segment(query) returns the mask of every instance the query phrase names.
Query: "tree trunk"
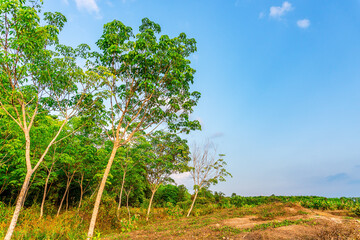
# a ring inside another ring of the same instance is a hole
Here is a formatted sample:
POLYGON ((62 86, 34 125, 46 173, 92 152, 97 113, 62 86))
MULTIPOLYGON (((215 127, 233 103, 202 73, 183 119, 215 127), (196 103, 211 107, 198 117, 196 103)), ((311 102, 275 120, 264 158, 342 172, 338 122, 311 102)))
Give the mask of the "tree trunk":
POLYGON ((189 217, 191 212, 193 208, 198 194, 198 190, 196 188, 195 193, 195 195, 191 206, 188 212, 187 217, 189 217))
POLYGON ((6 180, 5 180, 2 185, 0 189, 0 194, 1 196, 2 192, 4 192, 7 186, 8 185, 6 180))
POLYGON ((30 138, 29 131, 26 126, 24 130, 26 145, 25 157, 26 163, 27 173, 25 177, 24 182, 20 191, 16 204, 15 210, 7 232, 5 237, 4 240, 10 240, 12 236, 14 230, 21 210, 25 201, 26 196, 32 175, 34 171, 31 166, 30 149, 30 138))
POLYGON ((96 186, 95 190, 91 193, 90 199, 92 199, 95 194, 98 190, 100 185, 100 183, 96 186))
POLYGON ((11 238, 17 222, 20 212, 21 209, 25 200, 26 193, 31 179, 32 173, 32 171, 28 171, 27 173, 23 184, 18 198, 16 204, 15 210, 12 218, 6 235, 4 239, 5 240, 10 240, 11 238))
POLYGON ((72 179, 75 173, 74 171, 70 179, 68 177, 68 179, 65 192, 61 201, 58 211, 56 216, 59 216, 62 206, 63 202, 65 199, 65 198, 67 195, 72 179))
POLYGON ((80 209, 81 205, 84 192, 83 188, 83 184, 84 174, 81 174, 81 179, 79 184, 80 186, 80 198, 79 202, 78 209, 80 209))
MULTIPOLYGON (((25 156, 27 172, 24 182, 19 194, 18 201, 17 199, 15 210, 4 240, 10 240, 11 238, 17 222, 22 206, 25 201, 27 191, 29 187, 30 182, 32 175, 37 169, 40 165, 44 159, 48 151, 55 141, 61 132, 63 128, 67 122, 68 118, 65 119, 65 120, 59 129, 57 133, 49 144, 40 158, 37 162, 33 169, 32 169, 30 154, 30 144, 31 146, 30 137, 30 130, 32 123, 33 117, 31 121, 30 126, 28 126, 26 122, 25 111, 25 106, 22 102, 23 122, 24 120, 23 126, 18 125, 23 129, 26 143, 25 156)), ((33 116, 34 117, 37 111, 37 106, 33 116)))
MULTIPOLYGON (((0 194, 1 196, 2 192, 4 192, 9 183, 7 182, 9 181, 5 180, 4 181, 0 189, 0 194)), ((6 173, 4 174, 7 174, 7 170, 6 173)))
POLYGON ((53 166, 55 162, 53 162, 48 174, 48 176, 47 176, 44 188, 43 198, 42 200, 40 212, 40 218, 42 218, 43 214, 44 205, 47 193, 47 187, 48 183, 51 173, 53 166))
POLYGON ((102 195, 105 187, 106 181, 108 176, 114 159, 118 148, 115 143, 110 157, 106 168, 100 185, 94 206, 94 207, 91 220, 90 223, 88 233, 88 240, 92 238, 93 236, 94 230, 100 204, 102 195))
POLYGON ((65 207, 66 210, 64 211, 68 211, 69 201, 69 191, 68 189, 66 200, 66 209, 65 207))
POLYGON ((121 207, 122 195, 124 184, 125 183, 126 171, 124 171, 123 177, 122 184, 119 197, 119 203, 118 208, 117 210, 119 211, 121 207))
POLYGON ((126 196, 127 198, 126 205, 128 212, 129 220, 130 222, 131 216, 129 206, 129 198, 131 190, 130 188, 128 192, 125 191, 126 196))
POLYGON ((36 177, 37 171, 33 170, 32 173, 32 175, 35 171, 34 178, 33 176, 32 181, 30 177, 30 182, 25 193, 25 196, 23 198, 22 207, 24 207, 25 201, 29 190, 36 177))
POLYGON ((148 221, 151 208, 152 203, 156 190, 155 190, 153 191, 152 192, 152 196, 151 196, 148 208, 146 217, 146 221, 148 221))

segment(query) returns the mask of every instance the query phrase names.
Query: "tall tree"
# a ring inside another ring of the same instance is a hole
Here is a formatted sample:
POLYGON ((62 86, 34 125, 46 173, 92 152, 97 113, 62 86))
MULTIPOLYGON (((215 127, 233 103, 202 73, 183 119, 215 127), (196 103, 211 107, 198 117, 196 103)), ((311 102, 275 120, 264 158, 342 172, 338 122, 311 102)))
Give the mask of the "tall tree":
POLYGON ((200 97, 200 93, 190 91, 190 86, 193 82, 193 75, 196 71, 190 67, 190 61, 186 58, 197 49, 195 39, 189 39, 183 32, 177 37, 171 38, 166 35, 156 38, 161 29, 159 25, 145 18, 139 28, 139 32, 135 37, 131 28, 116 20, 105 24, 103 34, 96 44, 102 52, 97 54, 97 63, 108 69, 107 75, 106 90, 108 94, 108 116, 109 123, 106 127, 106 131, 110 129, 108 137, 113 142, 113 148, 100 185, 96 199, 88 233, 88 239, 93 236, 97 215, 103 191, 115 156, 119 147, 134 139, 134 134, 140 131, 151 132, 160 125, 167 125, 171 131, 181 131, 186 132, 200 128, 199 121, 189 121, 189 116, 200 97))
POLYGON ((150 199, 146 217, 146 220, 148 220, 151 208, 155 193, 159 189, 160 185, 164 183, 169 181, 173 181, 170 176, 176 173, 181 173, 187 171, 188 169, 187 165, 190 159, 189 154, 189 148, 187 144, 187 141, 182 139, 175 134, 168 133, 161 131, 157 131, 149 137, 149 148, 147 152, 148 157, 146 159, 145 164, 146 174, 146 178, 149 184, 152 193, 150 199))
POLYGON ((22 132, 25 144, 25 153, 26 173, 16 205, 5 239, 9 240, 13 232, 28 189, 31 177, 41 164, 52 145, 56 142, 59 135, 69 120, 84 106, 82 100, 87 97, 95 79, 97 79, 96 74, 86 74, 76 63, 76 58, 85 56, 88 48, 85 44, 75 49, 58 44, 58 35, 67 19, 60 13, 45 13, 43 18, 44 26, 39 15, 41 6, 37 1, 15 0, 8 0, 0 2, 0 109, 19 126, 22 132), (31 159, 32 128, 41 114, 45 114, 48 110, 58 116, 58 129, 52 137, 38 159, 31 159))
POLYGON ((216 184, 220 181, 225 181, 225 177, 230 176, 231 178, 231 174, 225 169, 226 163, 222 157, 225 155, 221 154, 218 155, 215 148, 211 143, 208 143, 203 146, 194 145, 192 150, 190 167, 191 167, 190 173, 193 179, 195 194, 190 208, 188 212, 187 217, 189 217, 191 212, 193 208, 197 197, 200 190, 205 187, 216 184))
POLYGON ((138 150, 138 148, 132 144, 127 144, 120 148, 119 148, 117 156, 115 159, 115 161, 117 168, 118 172, 117 172, 119 176, 123 176, 119 179, 116 178, 116 180, 120 180, 120 185, 119 202, 117 210, 118 213, 120 209, 122 201, 122 197, 126 179, 128 172, 129 172, 135 167, 136 167, 141 157, 137 156, 138 150))

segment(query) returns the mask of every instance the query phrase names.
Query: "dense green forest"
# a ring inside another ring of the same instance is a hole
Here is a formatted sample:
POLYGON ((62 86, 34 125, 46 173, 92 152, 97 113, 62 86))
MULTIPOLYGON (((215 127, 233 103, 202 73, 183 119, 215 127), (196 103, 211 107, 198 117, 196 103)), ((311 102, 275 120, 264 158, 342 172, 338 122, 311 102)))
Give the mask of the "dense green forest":
MULTIPOLYGON (((172 39, 166 35, 160 35, 161 27, 145 17, 137 32, 117 20, 105 24, 102 35, 96 43, 98 51, 93 51, 86 43, 74 48, 60 43, 58 37, 66 22, 66 17, 58 12, 41 12, 42 1, 8 0, 0 2, 1 34, 0 67, 0 197, 2 206, 14 206, 13 214, 4 239, 11 239, 23 207, 39 206, 39 219, 49 214, 58 216, 69 209, 93 206, 91 219, 87 236, 92 239, 102 197, 117 202, 117 216, 123 205, 127 207, 131 219, 130 207, 147 206, 146 220, 149 219, 153 202, 158 206, 182 202, 186 203, 191 199, 188 191, 184 186, 166 185, 172 182, 171 176, 176 173, 189 172, 193 174, 196 196, 200 190, 225 179, 228 175, 222 155, 216 155, 208 144, 192 157, 186 140, 182 139, 182 135, 201 128, 199 122, 190 117, 201 93, 189 90, 194 80, 195 70, 191 67, 188 58, 196 49, 196 41, 182 33, 172 39)), ((190 214, 194 205, 195 197, 188 212, 190 214)))

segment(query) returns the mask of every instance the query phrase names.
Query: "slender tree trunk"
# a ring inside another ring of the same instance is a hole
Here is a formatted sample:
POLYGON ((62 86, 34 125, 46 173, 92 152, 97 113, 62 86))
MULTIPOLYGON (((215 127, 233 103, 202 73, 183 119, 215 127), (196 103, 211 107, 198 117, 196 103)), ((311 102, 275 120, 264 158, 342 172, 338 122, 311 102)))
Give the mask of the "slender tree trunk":
POLYGON ((4 192, 7 186, 8 185, 6 180, 5 180, 2 185, 0 189, 0 194, 1 196, 2 192, 4 192))
POLYGON ((125 181, 126 173, 126 171, 124 171, 122 182, 120 193, 119 198, 118 210, 117 208, 118 212, 119 211, 121 207, 122 195, 123 190, 125 181))
POLYGON ((67 186, 63 196, 58 209, 56 217, 57 216, 59 216, 62 206, 64 200, 65 200, 68 188, 67 186))
POLYGON ((68 189, 66 200, 66 209, 65 207, 66 211, 68 211, 69 201, 69 191, 68 189))
POLYGON ((78 209, 80 209, 81 205, 84 192, 83 188, 83 184, 84 174, 81 174, 81 179, 79 184, 80 186, 80 198, 79 202, 78 209))
POLYGON ((156 190, 153 190, 152 192, 152 196, 151 196, 148 208, 146 217, 146 221, 150 220, 149 219, 149 216, 151 208, 152 203, 156 190))
MULTIPOLYGON (((27 172, 24 182, 19 194, 18 201, 17 199, 15 210, 4 240, 10 240, 11 238, 17 222, 22 206, 25 201, 26 194, 29 187, 30 182, 32 175, 37 169, 41 164, 50 148, 53 144, 61 132, 66 123, 68 119, 65 120, 59 129, 55 136, 49 144, 40 158, 37 162, 33 169, 31 165, 30 150, 30 134, 31 123, 29 129, 26 122, 25 111, 25 106, 26 105, 22 104, 23 120, 24 122, 22 127, 24 132, 26 143, 25 156, 27 172)), ((36 115, 37 107, 36 108, 33 117, 36 115)), ((30 121, 32 122, 34 118, 30 121)))
POLYGON ((32 175, 34 171, 31 166, 30 149, 30 137, 29 132, 26 127, 24 131, 26 143, 25 156, 27 171, 27 173, 18 197, 12 219, 11 220, 8 230, 4 239, 5 240, 10 240, 12 236, 14 230, 21 210, 25 201, 26 195, 30 182, 32 175))
MULTIPOLYGON (((8 181, 6 180, 5 179, 0 189, 0 194, 1 196, 2 192, 4 192, 8 184, 8 181)), ((7 170, 5 174, 7 175, 8 171, 7 173, 7 170)))
POLYGON ((43 215, 43 211, 46 197, 47 193, 47 187, 48 183, 51 173, 53 166, 55 162, 53 161, 52 165, 50 169, 47 177, 46 180, 44 188, 44 190, 41 206, 40 213, 40 217, 41 219, 43 215))
POLYGON ((126 205, 128 212, 129 220, 130 222, 131 216, 129 206, 129 198, 131 190, 131 188, 128 192, 125 191, 126 196, 127 198, 126 205))
POLYGON ((195 195, 191 206, 188 212, 187 217, 189 217, 192 210, 194 206, 198 193, 198 189, 195 190, 195 195))
POLYGON ((115 143, 110 157, 106 168, 103 176, 95 202, 91 220, 90 223, 88 233, 88 240, 92 238, 93 236, 94 230, 100 204, 102 195, 105 187, 106 181, 108 176, 114 159, 118 148, 115 143))
POLYGON ((74 171, 70 179, 68 178, 65 192, 60 203, 59 210, 58 208, 57 216, 59 216, 62 206, 63 202, 64 202, 65 198, 67 195, 71 182, 75 173, 74 171))
MULTIPOLYGON (((36 170, 34 176, 30 182, 25 193, 25 196, 24 196, 22 204, 23 204, 22 207, 24 207, 25 201, 29 190, 36 177, 37 172, 36 170)), ((32 171, 33 172, 34 174, 34 171, 32 171)))
POLYGON ((91 200, 95 194, 98 190, 100 185, 100 182, 92 193, 90 197, 91 200))
POLYGON ((27 173, 23 184, 18 198, 16 204, 15 210, 12 218, 6 235, 4 239, 5 240, 10 240, 12 236, 14 230, 20 213, 20 211, 23 205, 24 199, 25 201, 26 192, 28 188, 31 179, 32 173, 32 171, 28 171, 27 173))

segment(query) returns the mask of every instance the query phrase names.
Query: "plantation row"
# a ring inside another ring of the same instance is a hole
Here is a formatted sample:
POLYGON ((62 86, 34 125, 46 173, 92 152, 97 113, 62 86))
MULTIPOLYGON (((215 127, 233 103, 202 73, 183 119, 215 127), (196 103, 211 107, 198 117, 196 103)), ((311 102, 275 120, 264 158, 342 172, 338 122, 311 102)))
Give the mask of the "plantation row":
MULTIPOLYGON (((230 174, 225 170, 226 163, 210 144, 195 147, 190 151, 187 141, 178 136, 201 129, 199 121, 190 119, 201 93, 189 90, 194 81, 195 70, 191 66, 189 56, 196 51, 196 41, 182 33, 172 38, 167 35, 161 35, 161 26, 144 17, 136 33, 117 19, 105 24, 102 34, 96 42, 97 51, 93 51, 86 43, 74 48, 60 43, 59 36, 67 21, 65 16, 58 12, 42 12, 42 1, 32 0, 0 0, 0 197, 3 205, 14 206, 11 220, 6 220, 7 230, 4 239, 11 240, 24 206, 39 206, 39 218, 48 213, 59 215, 71 208, 81 209, 84 199, 92 203, 92 212, 87 235, 88 239, 93 238, 98 214, 103 197, 117 201, 116 211, 120 211, 122 206, 147 206, 146 219, 149 218, 156 192, 172 181, 171 176, 176 173, 190 172, 194 181, 195 196, 189 207, 187 215, 191 213, 200 190, 225 179, 230 174)), ((184 187, 176 189, 183 194, 178 201, 186 201, 184 187)))

